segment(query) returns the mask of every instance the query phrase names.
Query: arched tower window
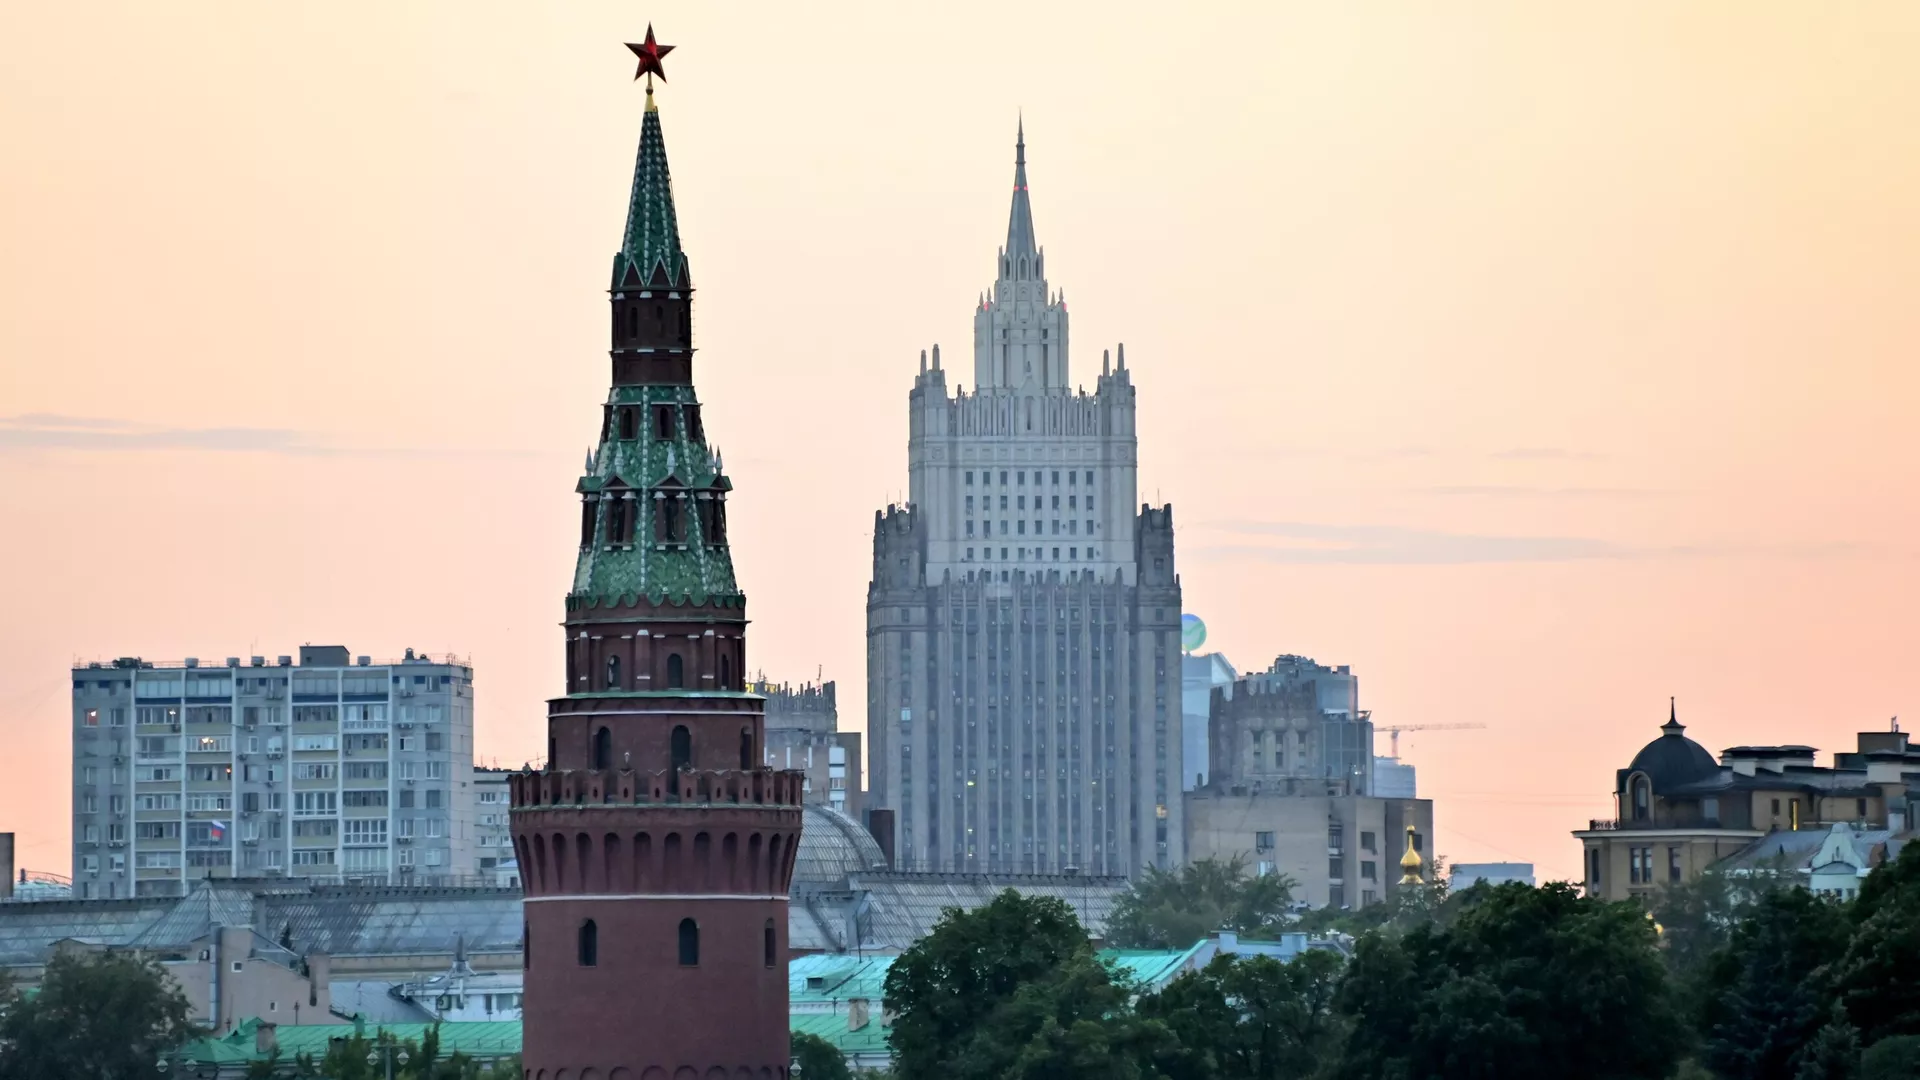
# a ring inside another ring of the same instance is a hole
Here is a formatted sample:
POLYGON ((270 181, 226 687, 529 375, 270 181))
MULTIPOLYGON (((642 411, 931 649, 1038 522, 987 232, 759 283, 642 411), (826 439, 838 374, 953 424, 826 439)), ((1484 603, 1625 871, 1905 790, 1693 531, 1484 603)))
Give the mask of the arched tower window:
POLYGON ((578 932, 578 962, 581 967, 593 967, 597 965, 597 926, 593 919, 587 919, 581 925, 578 932))
POLYGON ((765 923, 763 930, 763 961, 766 968, 774 968, 776 961, 777 938, 775 924, 772 919, 768 919, 765 923))
POLYGON ((1636 821, 1646 821, 1650 816, 1650 782, 1645 775, 1636 775, 1631 782, 1632 818, 1636 821))
POLYGON ((620 438, 624 440, 630 440, 636 437, 636 428, 635 411, 630 408, 623 408, 620 412, 620 438))
POLYGON ((583 497, 580 545, 583 549, 591 545, 594 525, 594 515, 595 503, 591 497, 583 497))
POLYGON ((728 656, 723 655, 719 658, 718 665, 719 689, 731 689, 732 685, 731 662, 728 656))
POLYGON ((670 737, 670 768, 675 771, 689 767, 691 762, 690 730, 684 725, 678 725, 672 731, 670 737))
POLYGON ((610 741, 610 730, 605 726, 601 726, 596 731, 594 736, 592 758, 593 768, 603 770, 610 767, 611 752, 610 741))
POLYGON ((684 685, 684 663, 680 653, 672 653, 668 655, 667 668, 667 681, 669 689, 681 689, 684 685))
POLYGON ((696 921, 690 917, 681 921, 678 928, 678 943, 679 963, 683 966, 697 966, 699 962, 699 931, 696 921))
POLYGON ((608 656, 606 667, 606 689, 617 689, 621 687, 619 656, 608 656))
POLYGON ((627 313, 628 317, 627 322, 627 337, 630 339, 637 337, 638 333, 638 311, 637 307, 629 307, 627 313))
POLYGON ((1023 257, 1019 263, 1019 277, 1024 280, 1027 276, 1027 260, 1023 257))
POLYGON ((754 768, 753 755, 753 740, 751 728, 743 728, 740 734, 739 767, 743 770, 748 770, 754 768))

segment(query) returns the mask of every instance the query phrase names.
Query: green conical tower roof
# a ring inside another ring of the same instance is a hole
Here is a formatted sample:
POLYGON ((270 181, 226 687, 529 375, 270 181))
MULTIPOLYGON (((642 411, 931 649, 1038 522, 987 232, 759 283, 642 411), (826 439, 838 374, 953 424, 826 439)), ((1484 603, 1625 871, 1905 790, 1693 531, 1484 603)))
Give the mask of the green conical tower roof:
MULTIPOLYGON (((731 488, 719 457, 707 441, 691 376, 684 381, 617 383, 610 388, 602 440, 589 456, 577 490, 589 499, 569 607, 618 608, 644 604, 737 607, 743 602, 726 545, 724 501, 731 488)), ((615 303, 631 295, 685 298, 687 260, 680 243, 658 110, 649 96, 621 251, 615 257, 615 303)))
POLYGON ((668 163, 657 107, 649 87, 622 246, 614 261, 611 288, 617 290, 625 286, 687 284, 687 261, 680 242, 668 163))

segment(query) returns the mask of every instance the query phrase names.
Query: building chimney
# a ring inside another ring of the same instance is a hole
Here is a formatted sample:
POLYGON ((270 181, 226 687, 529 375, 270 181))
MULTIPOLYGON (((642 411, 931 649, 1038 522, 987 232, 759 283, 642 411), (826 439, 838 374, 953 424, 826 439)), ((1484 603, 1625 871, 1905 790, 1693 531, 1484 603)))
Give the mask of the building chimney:
POLYGON ((277 1049, 277 1025, 270 1021, 261 1021, 256 1029, 256 1052, 263 1056, 271 1056, 277 1049))
MULTIPOLYGON (((0 871, 4 871, 0 876, 0 899, 10 899, 14 897, 15 871, 15 834, 11 832, 0 833, 0 871)), ((24 870, 19 877, 24 882, 24 870)))
POLYGON ((851 998, 848 1003, 848 1011, 847 1028, 849 1032, 862 1030, 869 1023, 870 1015, 868 998, 851 998))

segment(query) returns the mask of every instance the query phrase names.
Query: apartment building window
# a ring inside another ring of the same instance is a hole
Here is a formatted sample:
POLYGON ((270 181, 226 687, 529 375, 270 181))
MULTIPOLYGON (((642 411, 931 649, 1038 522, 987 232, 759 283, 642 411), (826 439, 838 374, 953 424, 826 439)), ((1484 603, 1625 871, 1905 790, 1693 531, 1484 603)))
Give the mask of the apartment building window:
POLYGON ((1343 884, 1334 884, 1329 886, 1329 906, 1338 909, 1345 908, 1345 897, 1343 884))
POLYGON ((443 808, 445 799, 445 792, 441 789, 427 789, 426 794, 425 806, 429 809, 438 809, 443 808))
POLYGON ((1653 884, 1652 857, 1652 847, 1637 847, 1629 849, 1630 861, 1630 884, 1653 884))
POLYGON ((1678 846, 1669 846, 1668 851, 1668 879, 1672 882, 1678 882, 1682 880, 1682 848, 1678 846))
POLYGON ((440 732, 428 732, 425 736, 424 749, 428 752, 438 752, 445 750, 445 734, 440 732))
POLYGON ((1364 880, 1377 880, 1376 862, 1372 860, 1362 860, 1360 863, 1360 877, 1364 880))
POLYGON ((1377 852, 1376 841, 1376 833, 1369 831, 1363 831, 1360 835, 1360 845, 1362 850, 1370 853, 1377 852))
POLYGON ((1329 865, 1328 876, 1333 879, 1337 880, 1343 878, 1344 872, 1341 860, 1338 856, 1329 857, 1329 865))
POLYGON ((332 791, 300 791, 294 793, 294 815, 301 816, 332 815, 337 811, 337 793, 332 791))
POLYGON ((1255 846, 1256 852, 1268 852, 1273 850, 1275 846, 1275 834, 1271 831, 1260 831, 1255 833, 1255 846))

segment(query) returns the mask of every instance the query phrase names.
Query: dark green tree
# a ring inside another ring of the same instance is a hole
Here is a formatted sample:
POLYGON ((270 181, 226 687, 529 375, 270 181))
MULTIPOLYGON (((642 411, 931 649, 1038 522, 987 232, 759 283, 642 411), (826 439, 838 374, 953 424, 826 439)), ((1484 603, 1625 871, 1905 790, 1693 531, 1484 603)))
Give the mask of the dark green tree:
POLYGON ((86 953, 63 951, 55 955, 43 972, 39 992, 31 996, 8 996, 0 1023, 0 1077, 4 1080, 39 1080, 50 1077, 70 1077, 82 1080, 143 1080, 161 1075, 155 1063, 195 1035, 186 998, 156 960, 125 953, 86 953))
POLYGON ((791 1053, 793 1061, 799 1066, 799 1075, 806 1080, 850 1080, 851 1074, 844 1056, 836 1046, 821 1037, 806 1032, 798 1032, 791 1035, 791 1053))
POLYGON ((1172 1037, 1154 1063, 1171 1080, 1283 1080, 1311 1076, 1327 1064, 1337 1052, 1341 1023, 1332 1006, 1346 960, 1337 953, 1315 950, 1286 963, 1267 957, 1216 956, 1204 969, 1181 976, 1157 994, 1144 995, 1137 1004, 1140 1017, 1163 1023, 1172 1037))
POLYGON ((1836 979, 1842 999, 1864 1043, 1869 1046, 1889 1037, 1920 1034, 1920 948, 1920 843, 1906 843, 1898 858, 1875 869, 1864 882, 1852 908, 1855 930, 1845 958, 1838 964, 1836 979))
POLYGON ((1861 1062, 1861 1050, 1857 1031, 1848 1020, 1844 1010, 1836 1004, 1830 1011, 1830 1022, 1821 1027, 1798 1055, 1793 1080, 1858 1080, 1861 1062))
POLYGON ((1023 985, 1007 1003, 992 1013, 957 1060, 955 1070, 934 1075, 999 1080, 1143 1080, 1157 1075, 1148 1063, 1168 1046, 1170 1037, 1161 1023, 1140 1020, 1129 1007, 1135 990, 1091 955, 1079 954, 1044 979, 1023 985))
POLYGON ((1708 961, 1700 985, 1698 1021, 1704 1062, 1727 1080, 1793 1080, 1800 1070, 1800 1057, 1829 1020, 1832 997, 1831 965, 1846 953, 1851 927, 1843 907, 1801 888, 1768 891, 1744 910, 1723 944, 1708 961))
POLYGON ((1920 1036, 1894 1036, 1880 1041, 1867 1048, 1861 1055, 1860 1080, 1909 1080, 1920 1075, 1920 1036))
POLYGON ((1003 1080, 1009 1078, 1129 1077, 1139 1075, 1138 1060, 1162 1033, 1157 1026, 1139 1024, 1128 1004, 1131 992, 1097 959, 1070 907, 1058 898, 1024 897, 1010 889, 973 911, 948 910, 932 932, 903 953, 889 969, 884 992, 885 1007, 895 1015, 891 1038, 896 1073, 905 1080, 1003 1080))
POLYGON ((1536 889, 1515 883, 1487 889, 1448 926, 1422 925, 1398 937, 1374 934, 1362 938, 1335 1004, 1351 1024, 1336 1075, 1357 1080, 1418 1077, 1424 1080, 1499 1080, 1550 1076, 1560 1080, 1652 1080, 1670 1074, 1686 1041, 1652 925, 1638 905, 1583 898, 1568 884, 1555 883, 1536 889))
POLYGON ((1293 882, 1282 874, 1250 875, 1246 859, 1236 856, 1226 859, 1209 857, 1172 871, 1151 867, 1116 901, 1107 921, 1107 943, 1124 948, 1186 948, 1205 936, 1223 929, 1249 935, 1277 933, 1288 925, 1293 882))

